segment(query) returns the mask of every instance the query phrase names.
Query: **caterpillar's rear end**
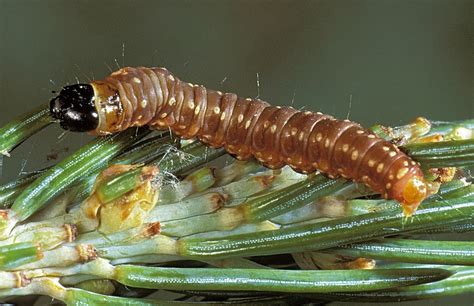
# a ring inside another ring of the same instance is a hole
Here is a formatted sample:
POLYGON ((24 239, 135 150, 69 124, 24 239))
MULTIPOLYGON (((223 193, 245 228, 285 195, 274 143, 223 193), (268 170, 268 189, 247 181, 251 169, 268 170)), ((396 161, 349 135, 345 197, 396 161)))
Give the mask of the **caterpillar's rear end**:
POLYGON ((65 88, 51 103, 52 114, 61 121, 63 127, 71 130, 82 131, 86 130, 94 134, 102 135, 121 131, 133 126, 147 125, 159 129, 169 129, 182 138, 196 138, 213 147, 224 147, 231 154, 240 159, 256 158, 269 168, 277 168, 287 165, 300 172, 311 173, 318 170, 333 178, 340 176, 364 183, 376 192, 402 203, 405 215, 411 215, 427 194, 427 185, 418 165, 391 143, 378 137, 358 124, 347 120, 338 120, 320 113, 298 111, 290 107, 271 106, 266 102, 256 99, 243 99, 232 93, 223 93, 181 81, 164 68, 125 68, 113 73, 103 81, 94 81, 90 85, 82 84, 76 86, 91 86, 81 91, 79 97, 72 95, 70 86, 65 88), (85 116, 72 100, 81 100, 86 113, 93 109, 96 115, 85 116), (75 118, 87 118, 84 129, 75 118), (89 95, 89 101, 84 103, 84 97, 89 95), (76 112, 80 114, 67 115, 76 112))

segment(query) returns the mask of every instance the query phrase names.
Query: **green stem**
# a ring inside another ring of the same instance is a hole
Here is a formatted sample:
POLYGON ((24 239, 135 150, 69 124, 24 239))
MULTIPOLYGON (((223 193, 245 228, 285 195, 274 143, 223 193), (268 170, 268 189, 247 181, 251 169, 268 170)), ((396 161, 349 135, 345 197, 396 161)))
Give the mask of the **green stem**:
POLYGON ((436 195, 444 195, 455 191, 467 186, 471 185, 472 184, 467 182, 463 179, 454 179, 450 181, 442 184, 441 185, 437 194, 436 194, 432 197, 436 197, 436 195))
POLYGON ((432 121, 432 127, 430 131, 430 134, 446 134, 450 133, 453 129, 460 127, 466 128, 469 129, 474 129, 474 119, 467 119, 469 120, 465 120, 448 122, 432 121))
POLYGON ((474 139, 470 139, 466 140, 458 140, 439 142, 425 143, 409 144, 404 147, 410 157, 419 162, 426 168, 447 167, 455 167, 468 166, 474 164, 474 139))
POLYGON ((263 269, 226 269, 204 268, 162 268, 127 265, 115 267, 114 279, 126 286, 154 289, 183 290, 195 290, 258 291, 302 293, 329 292, 353 292, 371 290, 378 290, 434 281, 450 276, 450 272, 438 269, 398 269, 364 270, 306 271, 263 269))
POLYGON ((114 177, 110 178, 106 181, 101 183, 96 190, 97 195, 102 203, 107 203, 116 199, 122 196, 130 191, 135 189, 141 183, 140 179, 142 175, 142 166, 137 168, 120 174, 114 177))
POLYGON ((51 123, 52 123, 52 119, 49 114, 49 106, 42 105, 27 113, 22 115, 6 124, 6 125, 0 128, 0 154, 8 155, 11 151, 29 137, 42 129, 51 123))
POLYGON ((442 199, 452 199, 456 198, 473 196, 474 194, 474 185, 471 184, 454 190, 452 190, 441 195, 442 199))
POLYGON ((6 269, 6 270, 15 268, 15 267, 30 263, 38 260, 42 257, 42 253, 38 245, 34 244, 30 242, 23 242, 21 243, 17 243, 0 247, 0 269, 6 269))
POLYGON ((337 254, 341 254, 351 256, 359 256, 392 261, 397 261, 419 263, 455 265, 474 265, 474 243, 461 241, 442 241, 420 240, 396 239, 385 239, 379 241, 354 244, 343 246, 334 250, 337 254))
MULTIPOLYGON (((359 215, 374 212, 379 212, 398 209, 400 204, 396 201, 379 199, 374 200, 358 199, 345 201, 344 208, 347 215, 359 215)), ((472 188, 473 185, 468 184, 461 180, 455 180, 447 183, 442 184, 437 194, 432 195, 429 200, 433 201, 459 198, 464 197, 469 197, 473 195, 472 188)))
POLYGON ((389 290, 376 292, 333 293, 322 295, 316 295, 315 298, 320 299, 322 298, 330 300, 334 300, 356 302, 374 302, 378 303, 385 302, 395 302, 437 298, 442 297, 452 296, 474 292, 474 267, 457 267, 453 275, 443 280, 410 286, 397 288, 389 290))
POLYGON ((441 233, 463 233, 470 232, 474 231, 474 224, 471 220, 467 220, 467 221, 445 225, 440 226, 438 227, 420 230, 421 231, 416 231, 417 234, 420 233, 438 234, 441 233))
POLYGON ((244 235, 239 235, 220 240, 183 238, 180 242, 180 255, 193 258, 214 258, 236 256, 266 255, 288 253, 299 251, 324 249, 392 234, 437 227, 454 222, 470 221, 474 214, 474 197, 461 198, 439 202, 425 203, 415 215, 409 219, 404 218, 403 214, 396 210, 366 214, 313 224, 296 226, 275 231, 260 232, 244 235))
POLYGON ((38 171, 26 175, 14 181, 4 184, 0 186, 0 208, 7 208, 11 206, 16 198, 19 196, 26 187, 40 176, 41 176, 44 171, 38 171))

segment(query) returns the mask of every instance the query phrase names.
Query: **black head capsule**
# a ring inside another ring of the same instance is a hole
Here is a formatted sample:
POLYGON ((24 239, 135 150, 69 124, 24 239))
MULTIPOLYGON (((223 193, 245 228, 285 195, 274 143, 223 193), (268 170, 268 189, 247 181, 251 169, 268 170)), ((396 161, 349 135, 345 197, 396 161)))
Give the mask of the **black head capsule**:
POLYGON ((88 84, 77 84, 64 87, 60 92, 58 96, 54 98, 50 101, 50 112, 52 117, 60 121, 61 127, 67 130, 77 132, 83 132, 92 131, 96 129, 99 123, 98 113, 94 101, 94 91, 92 86, 88 84))

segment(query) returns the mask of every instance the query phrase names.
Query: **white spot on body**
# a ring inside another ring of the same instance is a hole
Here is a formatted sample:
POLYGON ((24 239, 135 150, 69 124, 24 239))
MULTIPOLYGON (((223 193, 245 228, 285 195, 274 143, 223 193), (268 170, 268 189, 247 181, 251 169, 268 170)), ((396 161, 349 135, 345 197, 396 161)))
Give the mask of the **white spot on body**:
POLYGON ((246 121, 245 128, 246 129, 248 129, 251 123, 251 120, 247 120, 249 121, 246 121))
POLYGON ((351 155, 351 159, 355 161, 358 157, 359 155, 358 150, 354 150, 351 155))
POLYGON ((302 141, 304 137, 304 131, 301 131, 298 138, 299 141, 302 141))
POLYGON ((406 167, 402 167, 402 168, 398 170, 397 175, 396 174, 397 179, 400 179, 408 173, 409 169, 406 167))

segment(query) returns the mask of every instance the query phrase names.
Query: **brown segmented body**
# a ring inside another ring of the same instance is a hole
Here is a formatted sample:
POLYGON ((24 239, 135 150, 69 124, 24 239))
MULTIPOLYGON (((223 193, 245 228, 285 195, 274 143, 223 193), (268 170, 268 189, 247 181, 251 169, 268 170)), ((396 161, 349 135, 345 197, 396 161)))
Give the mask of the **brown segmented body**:
POLYGON ((169 129, 182 138, 196 138, 212 147, 224 147, 231 154, 240 159, 248 159, 253 156, 270 168, 277 168, 287 165, 300 172, 309 173, 319 170, 332 178, 340 176, 365 183, 376 192, 387 198, 393 198, 407 205, 418 205, 421 200, 409 201, 403 195, 409 181, 414 178, 424 181, 422 173, 418 165, 391 143, 376 136, 356 123, 348 120, 337 120, 330 116, 319 113, 298 111, 290 107, 271 106, 268 102, 257 99, 241 98, 231 93, 223 93, 200 86, 181 81, 164 68, 127 67, 113 73, 103 81, 93 81, 92 85, 96 96, 95 101, 99 114, 99 125, 95 131, 96 134, 106 134, 124 130, 130 127, 147 125, 159 129, 169 129))

